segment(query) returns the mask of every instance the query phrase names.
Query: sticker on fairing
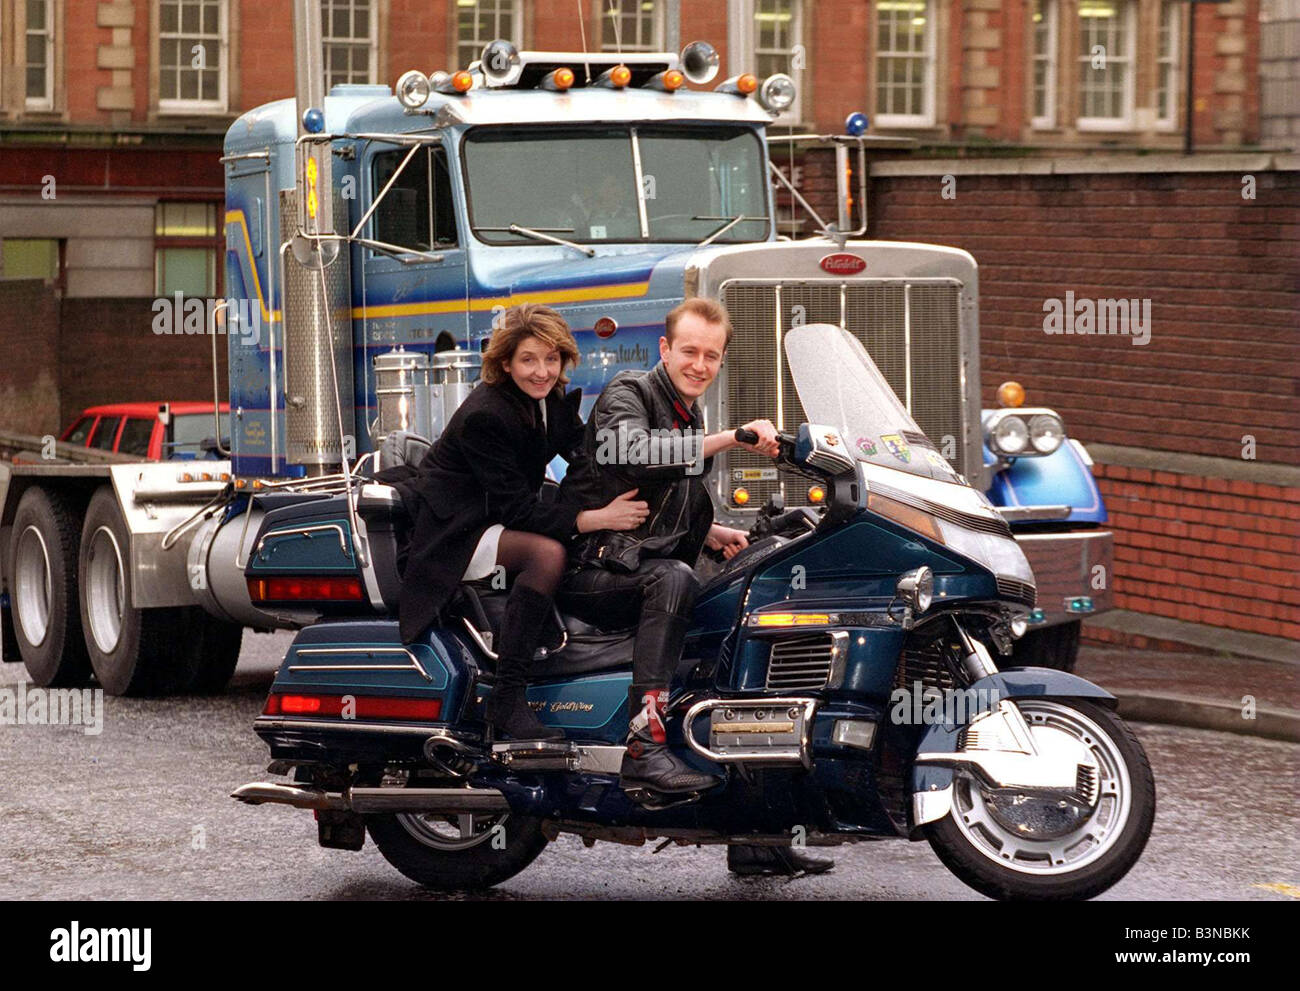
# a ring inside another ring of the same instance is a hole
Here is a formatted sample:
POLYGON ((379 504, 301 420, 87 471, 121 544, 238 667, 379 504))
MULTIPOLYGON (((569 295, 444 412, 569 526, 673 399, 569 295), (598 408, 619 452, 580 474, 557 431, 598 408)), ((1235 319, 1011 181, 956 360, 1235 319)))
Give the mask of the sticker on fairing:
POLYGON ((887 434, 880 437, 881 441, 892 456, 898 460, 908 464, 911 460, 911 448, 899 434, 887 434))
POLYGON ((867 437, 860 437, 856 440, 855 445, 860 453, 864 456, 871 457, 877 455, 877 447, 873 440, 867 437))

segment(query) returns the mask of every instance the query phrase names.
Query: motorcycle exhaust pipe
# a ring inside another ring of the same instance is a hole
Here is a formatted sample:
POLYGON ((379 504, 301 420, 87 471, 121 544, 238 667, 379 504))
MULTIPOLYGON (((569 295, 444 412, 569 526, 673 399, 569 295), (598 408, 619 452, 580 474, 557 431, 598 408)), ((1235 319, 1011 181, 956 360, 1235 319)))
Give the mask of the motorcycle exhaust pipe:
POLYGON ((234 791, 231 797, 247 804, 282 804, 297 808, 364 813, 485 813, 508 812, 510 807, 502 792, 496 789, 438 788, 353 788, 341 793, 263 782, 242 785, 234 791))

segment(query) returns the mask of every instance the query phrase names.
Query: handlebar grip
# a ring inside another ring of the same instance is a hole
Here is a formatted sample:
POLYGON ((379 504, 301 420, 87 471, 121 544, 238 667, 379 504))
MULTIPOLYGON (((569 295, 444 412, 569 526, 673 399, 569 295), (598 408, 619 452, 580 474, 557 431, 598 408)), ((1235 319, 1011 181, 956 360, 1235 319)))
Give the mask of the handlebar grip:
POLYGON ((754 431, 742 427, 735 430, 734 436, 737 442, 744 444, 753 444, 757 442, 759 438, 758 434, 754 431))

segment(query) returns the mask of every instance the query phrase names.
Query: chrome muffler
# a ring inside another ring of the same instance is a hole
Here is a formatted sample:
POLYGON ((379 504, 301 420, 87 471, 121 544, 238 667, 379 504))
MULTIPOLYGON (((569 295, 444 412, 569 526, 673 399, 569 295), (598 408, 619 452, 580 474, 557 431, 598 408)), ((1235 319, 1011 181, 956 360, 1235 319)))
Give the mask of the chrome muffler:
POLYGON ((392 788, 354 787, 341 792, 327 792, 323 790, 263 782, 257 782, 238 787, 230 797, 247 804, 285 804, 296 808, 363 813, 470 813, 509 812, 509 805, 502 792, 496 789, 470 788, 392 788))

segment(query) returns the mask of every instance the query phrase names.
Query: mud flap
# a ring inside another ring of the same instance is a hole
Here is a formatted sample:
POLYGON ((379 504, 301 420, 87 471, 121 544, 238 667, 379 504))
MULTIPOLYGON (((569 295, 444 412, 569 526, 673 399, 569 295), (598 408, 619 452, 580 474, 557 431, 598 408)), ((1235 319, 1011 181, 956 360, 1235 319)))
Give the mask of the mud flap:
POLYGON ((338 810, 316 810, 314 814, 318 825, 318 839, 320 847, 353 851, 361 851, 365 842, 365 828, 363 816, 355 812, 338 810))

